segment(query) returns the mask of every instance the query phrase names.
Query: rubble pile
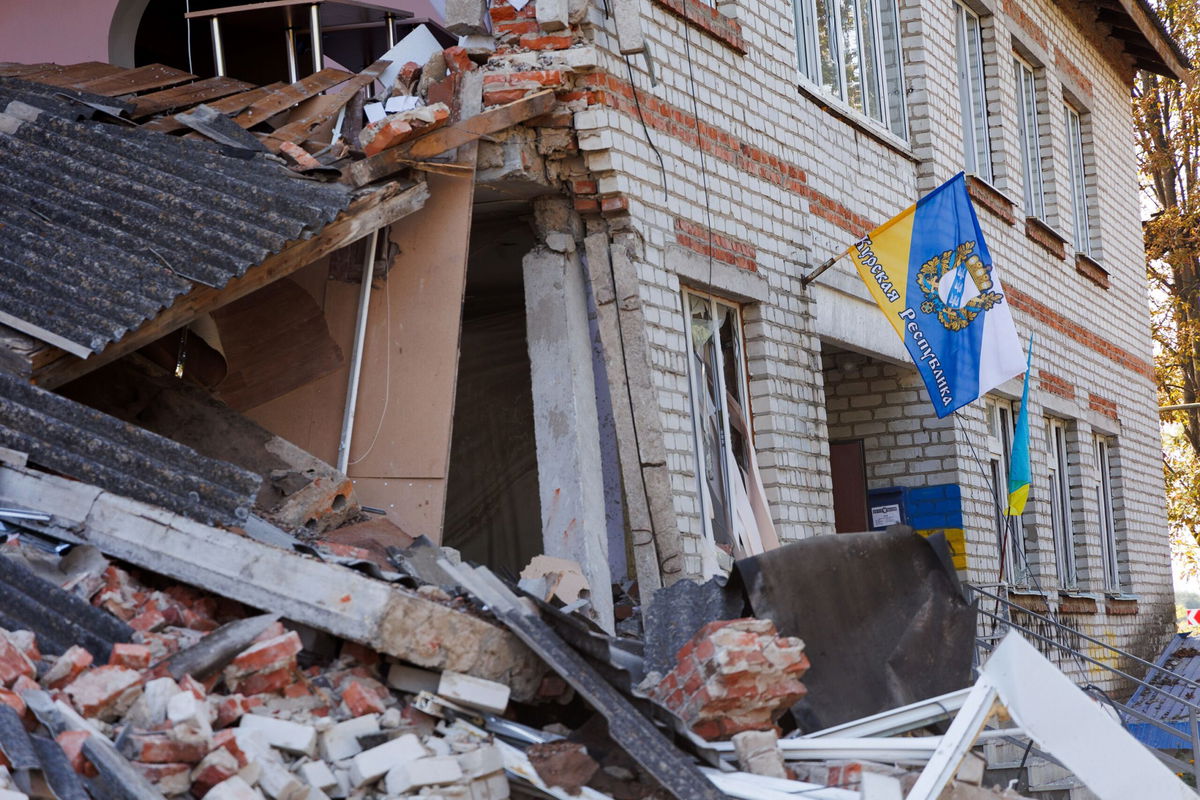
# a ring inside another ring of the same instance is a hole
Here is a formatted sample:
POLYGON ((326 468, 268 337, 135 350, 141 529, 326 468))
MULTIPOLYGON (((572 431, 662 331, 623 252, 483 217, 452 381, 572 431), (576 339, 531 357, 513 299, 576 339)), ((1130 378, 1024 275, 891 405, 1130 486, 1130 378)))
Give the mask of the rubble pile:
MULTIPOLYGON (((136 641, 114 643, 107 663, 99 663, 88 650, 76 644, 57 657, 39 652, 36 636, 29 631, 0 631, 0 701, 29 729, 36 729, 38 718, 22 697, 24 692, 43 690, 81 715, 89 729, 66 731, 55 738, 79 776, 92 777, 98 772, 82 750, 89 736, 108 736, 135 769, 163 795, 224 800, 314 800, 351 797, 436 797, 469 800, 502 800, 510 795, 501 752, 488 736, 466 731, 414 709, 411 696, 394 690, 386 683, 388 665, 377 653, 351 642, 339 642, 337 655, 325 664, 310 663, 299 632, 274 619, 248 645, 210 675, 170 677, 170 659, 227 623, 247 616, 243 607, 177 584, 161 590, 148 588, 128 571, 109 564, 98 585, 76 584, 85 598, 130 624, 136 641)), ((461 705, 480 704, 489 711, 502 712, 507 704, 508 686, 447 672, 440 677, 443 693, 461 705)), ((392 663, 392 679, 410 686, 415 676, 439 676, 392 663)), ((0 798, 15 800, 17 789, 6 772, 0 798)), ((6 756, 8 741, 0 741, 0 767, 15 767, 6 756)))

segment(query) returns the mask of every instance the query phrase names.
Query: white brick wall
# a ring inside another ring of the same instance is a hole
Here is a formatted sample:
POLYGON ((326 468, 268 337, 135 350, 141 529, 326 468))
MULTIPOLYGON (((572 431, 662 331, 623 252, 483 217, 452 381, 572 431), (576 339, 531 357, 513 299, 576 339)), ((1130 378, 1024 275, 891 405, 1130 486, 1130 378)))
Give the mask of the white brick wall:
MULTIPOLYGON (((962 411, 957 426, 936 420, 911 370, 871 360, 879 375, 854 375, 839 363, 821 364, 822 337, 881 359, 895 358, 896 346, 864 324, 862 339, 846 341, 844 321, 865 315, 865 293, 843 263, 814 291, 801 289, 800 275, 855 240, 855 233, 819 215, 819 197, 831 198, 873 225, 883 221, 958 171, 962 162, 951 0, 900 0, 911 134, 907 148, 870 133, 869 121, 849 122, 799 92, 791 8, 757 0, 738 2, 736 15, 749 49, 745 57, 648 0, 640 6, 659 85, 652 87, 641 56, 630 58, 635 85, 690 117, 694 103, 700 121, 805 172, 804 191, 793 191, 680 140, 680 130, 644 129, 635 115, 600 107, 595 118, 610 148, 587 156, 599 179, 628 198, 629 220, 644 242, 639 267, 676 505, 690 572, 699 573, 699 517, 679 277, 666 268, 665 249, 675 245, 674 221, 677 216, 754 246, 769 299, 745 307, 749 381, 760 464, 779 533, 788 540, 832 531, 829 437, 867 437, 871 485, 960 483, 973 581, 993 581, 998 569, 991 490, 968 445, 984 436, 982 401, 962 411), (666 192, 652 143, 663 156, 666 192)), ((1129 92, 1129 68, 1102 30, 1048 0, 1019 3, 1046 38, 1044 48, 997 2, 971 2, 983 17, 995 187, 1017 202, 1018 223, 1012 227, 982 208, 979 213, 998 272, 1013 289, 1050 310, 1052 320, 1020 303, 1014 313, 1021 336, 1036 330, 1035 377, 1031 400, 1035 481, 1026 522, 1038 579, 1056 589, 1045 487, 1044 415, 1063 417, 1071 423, 1073 504, 1082 542, 1080 568, 1085 588, 1098 589, 1099 552, 1090 449, 1093 426, 1115 436, 1117 525, 1124 540, 1128 590, 1139 598, 1137 616, 1096 614, 1071 621, 1129 647, 1156 646, 1170 615, 1171 596, 1155 395, 1150 378, 1127 365, 1151 360, 1129 92), (1068 240, 1072 232, 1063 98, 1069 95, 1084 113, 1100 259, 1110 275, 1111 288, 1101 289, 1026 236, 1021 216, 1022 178, 1018 150, 1012 56, 1015 48, 1036 62, 1042 93, 1041 125, 1047 146, 1047 222, 1068 240), (1046 396, 1035 379, 1043 368, 1074 386, 1075 400, 1046 396), (1089 392, 1117 403, 1118 423, 1089 409, 1089 392), (1104 353, 1090 334, 1128 354, 1125 362, 1104 353), (1091 82, 1090 94, 1079 83, 1064 58, 1091 82)), ((617 53, 611 23, 592 9, 605 70, 626 82, 627 64, 617 53)), ((1019 396, 1018 380, 1002 387, 1007 397, 1019 396)))

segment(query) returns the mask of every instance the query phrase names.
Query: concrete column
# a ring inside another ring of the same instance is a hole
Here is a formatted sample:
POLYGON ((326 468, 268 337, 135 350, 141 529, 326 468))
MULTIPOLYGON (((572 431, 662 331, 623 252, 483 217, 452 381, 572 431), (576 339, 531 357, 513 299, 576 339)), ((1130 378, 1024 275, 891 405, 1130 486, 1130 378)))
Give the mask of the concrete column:
POLYGON ((575 251, 559 252, 540 246, 524 257, 523 264, 527 319, 527 337, 531 365, 535 429, 544 548, 545 554, 578 561, 591 586, 591 610, 596 621, 610 633, 614 628, 603 478, 588 311, 581 264, 575 251))

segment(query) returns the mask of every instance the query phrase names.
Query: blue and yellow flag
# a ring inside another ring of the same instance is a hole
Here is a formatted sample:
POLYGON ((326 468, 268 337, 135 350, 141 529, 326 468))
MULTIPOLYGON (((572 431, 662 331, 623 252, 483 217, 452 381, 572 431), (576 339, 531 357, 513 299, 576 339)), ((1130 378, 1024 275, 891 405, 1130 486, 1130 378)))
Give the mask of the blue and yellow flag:
POLYGON ((1029 419, 1027 411, 1033 340, 1032 334, 1029 344, 1020 410, 1015 428, 1008 472, 1008 501, 1005 514, 1011 516, 1018 516, 1023 513, 1029 493, 1031 479, 1029 419))
POLYGON ((850 247, 849 253, 873 297, 905 345, 923 379, 939 418, 947 415, 1022 371, 1024 366, 1010 310, 967 192, 962 172, 850 247))

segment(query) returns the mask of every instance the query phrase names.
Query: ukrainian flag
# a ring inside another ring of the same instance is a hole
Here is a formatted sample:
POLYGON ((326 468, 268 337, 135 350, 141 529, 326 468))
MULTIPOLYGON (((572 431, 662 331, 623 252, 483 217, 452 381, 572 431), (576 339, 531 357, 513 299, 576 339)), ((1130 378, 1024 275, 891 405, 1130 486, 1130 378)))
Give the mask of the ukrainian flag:
POLYGON ((1033 338, 1031 334, 1026 364, 1021 404, 1014 432, 1012 450, 1009 463, 1008 480, 1008 502, 1005 513, 1010 516, 1019 516, 1023 513, 1029 493, 1031 478, 1029 421, 1027 412, 1033 338))
POLYGON ((856 243, 848 251, 868 289, 906 347, 922 377, 939 418, 949 414, 1025 369, 1010 310, 968 195, 964 175, 959 174, 856 243))

